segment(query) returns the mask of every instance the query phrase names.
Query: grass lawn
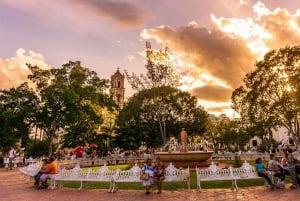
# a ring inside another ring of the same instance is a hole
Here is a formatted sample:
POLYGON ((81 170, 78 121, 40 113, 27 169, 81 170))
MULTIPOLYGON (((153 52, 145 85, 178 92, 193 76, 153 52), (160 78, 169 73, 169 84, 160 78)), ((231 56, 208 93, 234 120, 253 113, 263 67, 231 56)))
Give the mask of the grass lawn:
MULTIPOLYGON (((231 181, 202 181, 201 184, 202 189, 225 188, 230 188, 231 186, 231 181)), ((259 186, 263 186, 265 183, 264 177, 260 179, 252 179, 238 180, 237 183, 239 188, 248 187, 259 186)), ((184 182, 164 182, 163 185, 163 189, 166 190, 170 190, 187 189, 187 184, 184 182)), ((118 188, 120 189, 143 190, 142 183, 140 182, 123 182, 118 184, 118 188)), ((109 183, 107 182, 88 182, 87 184, 87 188, 90 189, 108 189, 109 187, 109 183)), ((196 175, 195 171, 191 171, 190 174, 190 181, 191 189, 195 189, 197 188, 196 183, 196 175)), ((75 188, 79 188, 80 186, 80 182, 63 181, 62 184, 65 187, 75 188)), ((109 166, 109 169, 116 169, 118 168, 123 170, 125 169, 129 169, 131 165, 115 165, 113 166, 109 166)), ((289 183, 290 181, 290 177, 286 177, 286 182, 289 183)), ((97 169, 100 167, 93 167, 93 169, 97 169)), ((255 164, 251 162, 251 166, 255 164)), ((277 178, 275 178, 275 181, 277 181, 277 178)))

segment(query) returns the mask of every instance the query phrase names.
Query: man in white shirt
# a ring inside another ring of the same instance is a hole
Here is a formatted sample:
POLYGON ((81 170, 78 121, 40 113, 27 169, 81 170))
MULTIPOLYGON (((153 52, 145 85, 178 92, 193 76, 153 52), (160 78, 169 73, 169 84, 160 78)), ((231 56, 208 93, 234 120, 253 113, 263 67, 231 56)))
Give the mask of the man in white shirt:
POLYGON ((12 170, 13 164, 14 163, 12 163, 15 157, 16 151, 15 151, 13 146, 11 146, 11 148, 9 152, 9 166, 10 170, 12 170))
POLYGON ((286 176, 283 170, 282 166, 276 159, 274 154, 271 154, 270 157, 270 159, 268 163, 268 170, 272 172, 273 176, 279 177, 281 180, 282 181, 286 180, 285 179, 285 175, 286 176))

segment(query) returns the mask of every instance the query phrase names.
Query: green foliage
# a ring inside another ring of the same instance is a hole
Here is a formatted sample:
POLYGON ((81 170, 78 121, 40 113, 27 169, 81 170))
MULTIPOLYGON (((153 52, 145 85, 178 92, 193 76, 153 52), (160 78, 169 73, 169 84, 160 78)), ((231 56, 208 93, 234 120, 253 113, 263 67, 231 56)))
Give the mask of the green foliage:
POLYGON ((81 66, 79 61, 74 62, 70 61, 58 69, 53 68, 49 70, 43 70, 35 66, 27 65, 33 74, 27 77, 36 84, 38 93, 41 98, 41 102, 38 106, 38 111, 36 115, 36 125, 44 131, 47 136, 49 143, 49 154, 52 154, 52 145, 53 139, 57 137, 57 134, 60 129, 64 129, 66 133, 63 142, 64 146, 74 147, 80 145, 91 142, 95 137, 96 131, 100 126, 103 121, 101 111, 105 107, 111 110, 116 107, 116 106, 110 98, 105 92, 108 88, 108 80, 100 79, 95 72, 81 66))
POLYGON ((179 87, 179 76, 174 70, 172 57, 171 53, 167 47, 163 50, 156 50, 151 48, 150 42, 146 42, 145 56, 146 64, 145 62, 146 73, 139 76, 133 73, 130 75, 126 70, 125 73, 126 77, 129 83, 133 89, 139 91, 152 88, 164 86, 172 86, 179 87))
POLYGON ((282 126, 287 129, 296 142, 300 142, 300 131, 299 127, 300 117, 300 85, 299 87, 300 79, 299 63, 300 61, 300 46, 291 47, 287 46, 278 50, 273 50, 264 55, 264 59, 255 63, 255 70, 247 74, 244 80, 244 84, 233 92, 232 97, 233 109, 240 114, 243 122, 247 123, 249 127, 255 128, 260 138, 267 136, 272 128, 276 128, 278 126, 282 126))
POLYGON ((38 99, 33 90, 29 88, 27 83, 24 83, 16 88, 12 88, 8 90, 0 90, 0 137, 0 151, 7 152, 10 146, 16 144, 21 138, 21 146, 24 147, 26 146, 29 136, 29 132, 31 125, 34 120, 35 106, 38 99))
POLYGON ((272 139, 265 138, 261 141, 263 142, 257 146, 257 151, 263 153, 267 153, 265 152, 269 153, 269 151, 272 145, 274 148, 278 147, 278 145, 279 143, 275 141, 272 137, 272 139))
POLYGON ((34 158, 38 157, 47 156, 49 155, 49 142, 44 140, 45 141, 43 141, 36 139, 36 141, 32 140, 29 141, 28 147, 26 151, 26 157, 30 157, 30 156, 34 158))
POLYGON ((163 86, 140 91, 130 98, 128 102, 120 113, 117 119, 117 124, 119 128, 119 133, 116 137, 115 143, 121 147, 131 147, 132 144, 138 146, 144 141, 148 147, 156 147, 160 145, 164 142, 171 136, 178 136, 181 128, 185 127, 190 136, 194 136, 203 134, 206 128, 207 114, 205 110, 197 105, 197 99, 191 96, 190 94, 168 86, 163 86))
POLYGON ((213 116, 215 115, 210 115, 208 118, 207 132, 206 130, 205 136, 208 140, 214 143, 215 148, 221 147, 222 148, 226 148, 230 151, 236 151, 243 150, 245 145, 248 143, 251 137, 244 128, 240 121, 236 119, 231 119, 225 115, 220 115, 219 117, 213 116))

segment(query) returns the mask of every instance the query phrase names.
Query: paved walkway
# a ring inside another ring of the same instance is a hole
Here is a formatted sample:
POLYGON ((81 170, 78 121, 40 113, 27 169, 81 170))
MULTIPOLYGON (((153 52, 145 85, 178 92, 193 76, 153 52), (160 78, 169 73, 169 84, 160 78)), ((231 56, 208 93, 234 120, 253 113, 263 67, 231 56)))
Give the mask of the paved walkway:
POLYGON ((0 200, 11 201, 147 201, 151 200, 158 201, 197 201, 201 200, 210 201, 238 201, 236 200, 245 201, 296 201, 300 200, 300 189, 295 190, 285 189, 278 189, 274 191, 265 190, 263 186, 252 188, 242 188, 237 192, 233 192, 229 189, 205 189, 200 192, 194 189, 190 191, 186 190, 170 191, 163 191, 163 193, 159 195, 155 193, 155 192, 149 195, 145 195, 143 190, 120 190, 117 192, 112 194, 107 192, 107 190, 98 189, 94 190, 79 190, 70 188, 66 188, 51 190, 37 190, 33 187, 32 182, 30 183, 21 175, 17 169, 8 171, 3 168, 0 168, 0 200))

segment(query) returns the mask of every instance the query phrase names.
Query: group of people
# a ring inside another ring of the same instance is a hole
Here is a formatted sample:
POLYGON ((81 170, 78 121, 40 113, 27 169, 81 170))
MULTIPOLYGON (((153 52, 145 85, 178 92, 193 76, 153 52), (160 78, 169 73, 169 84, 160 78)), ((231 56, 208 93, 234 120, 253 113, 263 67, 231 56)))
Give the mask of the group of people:
POLYGON ((50 157, 49 159, 45 159, 43 160, 43 164, 39 172, 34 176, 35 181, 34 185, 38 188, 36 189, 45 189, 48 187, 47 180, 51 178, 53 175, 58 173, 58 165, 56 162, 54 157, 50 157))
POLYGON ((285 183, 285 179, 287 175, 291 177, 292 186, 291 184, 290 188, 292 189, 296 189, 300 183, 300 179, 296 170, 296 164, 297 160, 294 156, 294 152, 292 149, 288 149, 284 154, 284 155, 280 162, 275 156, 274 154, 270 154, 270 159, 267 166, 264 166, 264 165, 261 158, 257 158, 255 162, 256 163, 256 167, 258 174, 258 176, 263 177, 265 178, 268 183, 271 187, 271 191, 275 188, 284 188, 285 183), (270 179, 274 176, 279 178, 279 179, 276 185, 272 179, 270 179))
POLYGON ((152 163, 152 159, 148 158, 150 159, 147 159, 146 164, 143 166, 142 171, 143 173, 147 173, 149 176, 147 180, 143 180, 143 186, 145 187, 147 195, 151 193, 153 184, 154 185, 157 185, 158 190, 157 194, 160 194, 162 191, 162 184, 165 177, 165 166, 160 160, 160 158, 156 158, 155 164, 152 163))

